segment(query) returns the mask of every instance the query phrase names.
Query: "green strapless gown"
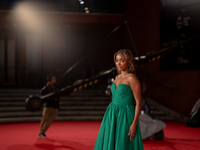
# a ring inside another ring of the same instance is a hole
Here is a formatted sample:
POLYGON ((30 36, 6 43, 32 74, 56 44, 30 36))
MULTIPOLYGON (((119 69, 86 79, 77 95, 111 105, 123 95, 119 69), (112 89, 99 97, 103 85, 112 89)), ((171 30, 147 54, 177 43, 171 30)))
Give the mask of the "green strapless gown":
POLYGON ((128 135, 129 131, 129 128, 133 121, 135 112, 135 106, 133 105, 135 100, 131 89, 128 85, 124 84, 119 84, 117 88, 116 88, 114 82, 111 86, 112 97, 112 101, 108 106, 106 111, 104 115, 95 145, 94 150, 143 150, 143 145, 140 131, 139 122, 137 124, 136 131, 134 139, 131 142, 128 135))

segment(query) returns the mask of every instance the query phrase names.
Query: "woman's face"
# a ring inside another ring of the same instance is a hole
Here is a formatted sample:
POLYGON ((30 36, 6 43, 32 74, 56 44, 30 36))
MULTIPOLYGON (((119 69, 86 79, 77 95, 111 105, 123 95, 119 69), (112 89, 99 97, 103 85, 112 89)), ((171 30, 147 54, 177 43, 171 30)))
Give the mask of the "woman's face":
POLYGON ((123 71, 128 71, 128 65, 129 63, 123 54, 119 53, 118 55, 117 53, 115 64, 117 68, 120 72, 123 71))

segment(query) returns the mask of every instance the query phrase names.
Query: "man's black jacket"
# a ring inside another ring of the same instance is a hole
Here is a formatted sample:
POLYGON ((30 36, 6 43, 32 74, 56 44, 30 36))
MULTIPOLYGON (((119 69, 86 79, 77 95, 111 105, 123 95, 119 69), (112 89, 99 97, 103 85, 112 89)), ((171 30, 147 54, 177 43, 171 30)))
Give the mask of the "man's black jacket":
MULTIPOLYGON (((49 93, 60 91, 61 87, 60 86, 56 84, 55 87, 56 88, 52 88, 50 85, 46 84, 48 85, 44 86, 40 92, 40 95, 45 96, 43 95, 51 94, 49 93)), ((53 107, 59 109, 59 98, 55 98, 49 101, 44 103, 44 107, 53 107)))

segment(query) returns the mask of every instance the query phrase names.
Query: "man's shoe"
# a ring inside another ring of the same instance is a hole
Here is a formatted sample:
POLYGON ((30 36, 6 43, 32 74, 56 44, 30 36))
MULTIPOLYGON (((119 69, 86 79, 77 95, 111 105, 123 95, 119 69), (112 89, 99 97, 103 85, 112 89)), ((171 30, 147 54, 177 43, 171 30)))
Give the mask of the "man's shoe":
POLYGON ((43 133, 39 133, 38 137, 43 138, 47 138, 47 136, 43 133))

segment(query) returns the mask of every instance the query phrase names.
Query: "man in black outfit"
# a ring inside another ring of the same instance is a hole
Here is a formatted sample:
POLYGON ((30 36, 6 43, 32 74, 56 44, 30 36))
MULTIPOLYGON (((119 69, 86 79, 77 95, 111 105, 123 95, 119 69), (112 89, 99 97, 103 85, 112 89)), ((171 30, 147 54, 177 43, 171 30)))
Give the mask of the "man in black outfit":
MULTIPOLYGON (((39 137, 43 138, 47 138, 47 135, 46 137, 45 133, 55 118, 57 117, 59 109, 59 98, 54 98, 49 101, 44 103, 44 105, 42 117, 40 126, 40 130, 39 137)), ((58 91, 61 89, 59 85, 56 84, 56 76, 52 73, 47 76, 47 82, 46 86, 44 86, 40 92, 40 95, 44 96, 44 95, 57 92, 58 91)))

